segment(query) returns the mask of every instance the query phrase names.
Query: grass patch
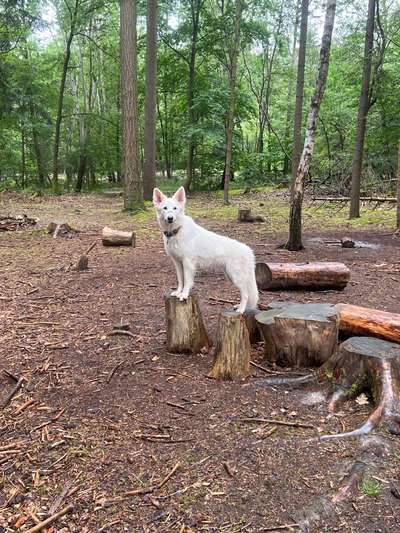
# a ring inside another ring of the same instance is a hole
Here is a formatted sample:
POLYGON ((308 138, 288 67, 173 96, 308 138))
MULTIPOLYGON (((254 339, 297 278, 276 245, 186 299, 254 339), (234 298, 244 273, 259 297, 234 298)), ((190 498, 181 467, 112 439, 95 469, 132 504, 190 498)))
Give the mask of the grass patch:
POLYGON ((380 494, 382 489, 381 484, 376 481, 372 480, 366 480, 368 481, 363 481, 359 487, 362 493, 363 492, 366 496, 371 497, 378 497, 380 494))

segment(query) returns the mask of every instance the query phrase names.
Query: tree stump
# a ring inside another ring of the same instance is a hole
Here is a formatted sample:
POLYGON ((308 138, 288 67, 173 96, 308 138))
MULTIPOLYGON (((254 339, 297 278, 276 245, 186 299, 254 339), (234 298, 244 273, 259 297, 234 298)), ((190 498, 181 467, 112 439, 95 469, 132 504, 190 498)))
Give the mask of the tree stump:
POLYGON ((186 301, 181 301, 175 296, 169 294, 165 295, 166 327, 167 325, 167 346, 169 352, 176 353, 199 353, 202 348, 208 348, 212 346, 212 342, 209 338, 204 325, 200 308, 196 295, 191 293, 186 301))
POLYGON ((342 248, 353 248, 355 247, 355 243, 354 240, 349 237, 345 237, 341 239, 341 244, 342 248))
POLYGON ((52 222, 48 224, 47 230, 48 234, 52 234, 55 239, 57 236, 68 237, 72 237, 76 232, 76 230, 69 226, 69 224, 65 222, 52 222))
POLYGON ((238 214, 238 222, 245 223, 261 222, 265 222, 265 220, 262 216, 256 215, 253 216, 251 213, 251 209, 249 208, 245 208, 243 209, 239 209, 238 214))
POLYGON ((261 334, 256 320, 256 316, 260 311, 257 309, 251 309, 247 308, 243 314, 248 331, 249 335, 250 345, 261 341, 261 334))
POLYGON ((86 255, 81 255, 76 264, 75 269, 77 271, 84 271, 88 269, 88 256, 86 255))
POLYGON ((338 316, 334 305, 320 304, 272 303, 271 310, 262 312, 255 316, 265 343, 264 349, 266 358, 269 362, 285 367, 313 367, 322 365, 331 357, 337 347, 338 337, 338 316))
POLYGON ((272 263, 256 262, 256 279, 259 290, 292 289, 319 290, 333 289, 337 289, 341 290, 345 288, 350 278, 350 271, 347 266, 342 263, 332 262, 308 263, 272 263))
POLYGON ((210 378, 225 380, 242 379, 247 378, 250 374, 250 352, 251 348, 249 334, 244 316, 236 312, 226 311, 220 314, 218 328, 218 336, 214 356, 214 364, 212 369, 209 374, 210 378))
POLYGON ((337 388, 329 404, 329 410, 334 411, 341 402, 355 397, 364 392, 369 393, 376 407, 367 420, 360 428, 350 432, 323 436, 322 440, 336 439, 366 435, 380 423, 382 419, 388 420, 390 432, 400 434, 400 412, 399 408, 400 396, 400 345, 371 337, 352 337, 342 343, 338 351, 321 369, 321 376, 332 380, 337 388))
POLYGON ((377 337, 395 342, 400 343, 400 314, 392 313, 370 308, 361 307, 353 305, 340 303, 335 305, 339 315, 340 323, 340 330, 349 335, 361 335, 377 337))
POLYGON ((135 234, 131 231, 127 231, 115 230, 108 227, 104 227, 102 231, 102 244, 105 246, 135 246, 135 234))

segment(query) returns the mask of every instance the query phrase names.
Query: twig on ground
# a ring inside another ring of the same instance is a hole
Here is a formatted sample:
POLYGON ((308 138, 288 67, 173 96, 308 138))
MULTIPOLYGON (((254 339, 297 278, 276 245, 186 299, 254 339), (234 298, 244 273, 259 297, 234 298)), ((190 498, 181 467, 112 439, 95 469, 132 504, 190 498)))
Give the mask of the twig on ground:
POLYGON ((146 488, 142 487, 144 488, 137 489, 124 493, 125 498, 126 497, 138 495, 142 495, 149 494, 153 492, 158 489, 161 489, 169 480, 180 467, 182 463, 178 462, 167 475, 159 484, 150 486, 146 488))
POLYGON ((291 422, 278 420, 274 419, 258 418, 244 418, 239 420, 243 422, 254 423, 267 423, 287 426, 304 428, 315 429, 315 425, 299 422, 291 422))
POLYGON ((20 378, 15 386, 5 399, 3 401, 1 404, 1 408, 3 409, 10 403, 12 399, 18 392, 21 388, 25 380, 25 378, 21 377, 23 378, 20 378))
MULTIPOLYGON (((223 303, 225 303, 235 305, 238 303, 235 301, 219 298, 214 297, 210 296, 208 299, 212 301, 223 303)), ((258 304, 258 308, 261 310, 269 310, 269 307, 263 304, 259 303, 258 304)))
POLYGON ((122 335, 129 336, 135 338, 138 336, 134 334, 129 331, 119 330, 115 330, 109 333, 108 332, 108 336, 122 335))
POLYGON ((35 533, 42 530, 44 527, 53 522, 64 515, 72 511, 74 507, 72 506, 74 505, 68 505, 68 506, 59 511, 33 527, 26 531, 26 533, 35 533))
POLYGON ((125 360, 123 360, 121 361, 115 365, 108 375, 106 381, 108 383, 110 382, 116 371, 120 366, 124 364, 125 360))

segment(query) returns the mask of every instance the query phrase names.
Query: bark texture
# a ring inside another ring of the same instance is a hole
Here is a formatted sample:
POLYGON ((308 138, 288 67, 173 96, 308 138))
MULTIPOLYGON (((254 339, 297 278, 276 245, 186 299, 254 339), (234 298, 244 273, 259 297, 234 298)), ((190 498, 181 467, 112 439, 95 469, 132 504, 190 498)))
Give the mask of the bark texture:
POLYGON ((138 99, 137 92, 137 55, 136 32, 136 0, 120 0, 120 51, 121 91, 123 146, 122 166, 124 193, 124 210, 135 210, 143 207, 143 197, 142 182, 140 174, 139 157, 138 99))
POLYGON ((198 300, 196 294, 190 294, 187 300, 181 302, 177 297, 166 294, 165 299, 166 322, 167 328, 167 347, 169 352, 176 353, 199 353, 202 349, 211 347, 212 343, 205 328, 198 300))
POLYGON ((256 318, 265 343, 265 356, 267 361, 284 367, 301 367, 320 366, 330 358, 336 349, 338 340, 339 322, 335 307, 327 304, 310 304, 276 303, 271 310, 259 313, 256 318))
POLYGON ((398 154, 397 175, 397 210, 396 223, 397 229, 400 229, 400 144, 399 142, 398 150, 398 154))
POLYGON ((105 246, 135 246, 135 237, 133 232, 129 231, 114 230, 114 229, 108 227, 104 227, 102 231, 102 244, 105 246))
POLYGON ((143 178, 143 189, 144 199, 149 200, 152 198, 152 191, 155 186, 156 166, 156 85, 157 63, 157 0, 147 0, 147 24, 146 47, 145 80, 145 101, 144 124, 144 155, 143 178))
POLYGON ((374 33, 374 24, 376 4, 376 0, 369 0, 368 5, 368 12, 365 36, 364 51, 364 61, 358 112, 356 141, 352 165, 352 181, 351 192, 350 219, 360 217, 360 190, 362 165, 367 114, 369 107, 369 94, 371 74, 372 57, 374 33))
POLYGON ((363 335, 376 337, 400 343, 400 314, 392 313, 370 308, 361 307, 353 305, 340 303, 335 305, 339 314, 340 324, 340 330, 348 335, 363 335))
POLYGON ((246 379, 250 374, 250 352, 251 348, 248 329, 247 328, 245 319, 242 315, 235 312, 224 312, 220 314, 219 323, 218 338, 214 356, 215 358, 213 367, 208 376, 220 380, 246 379))
POLYGON ((258 262, 256 265, 256 279, 259 290, 284 289, 304 289, 313 290, 336 289, 344 289, 350 278, 350 271, 348 267, 342 263, 331 262, 311 263, 268 263, 258 262))
POLYGON ((294 251, 303 249, 302 240, 302 206, 304 190, 304 180, 308 173, 315 144, 316 126, 320 108, 325 89, 328 72, 331 43, 336 7, 336 0, 327 0, 324 28, 320 52, 320 64, 314 94, 310 105, 305 136, 304 146, 294 182, 291 200, 290 212, 288 249, 294 251))

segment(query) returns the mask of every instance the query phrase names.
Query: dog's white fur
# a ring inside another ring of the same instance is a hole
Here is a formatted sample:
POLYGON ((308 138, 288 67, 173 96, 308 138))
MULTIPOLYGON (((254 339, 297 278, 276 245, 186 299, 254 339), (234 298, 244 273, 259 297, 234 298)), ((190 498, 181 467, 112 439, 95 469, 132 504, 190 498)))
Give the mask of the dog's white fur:
POLYGON ((178 297, 181 301, 187 299, 194 282, 194 278, 197 270, 202 268, 219 267, 223 269, 228 277, 240 291, 241 299, 237 309, 238 313, 243 313, 247 307, 256 309, 258 301, 258 291, 255 276, 255 260, 253 251, 245 244, 207 230, 196 224, 193 219, 185 214, 186 195, 184 188, 180 187, 171 198, 166 197, 159 189, 155 188, 153 192, 153 202, 156 209, 158 222, 160 227, 164 234, 164 245, 166 253, 171 257, 176 269, 178 284, 177 289, 171 294, 178 297))

